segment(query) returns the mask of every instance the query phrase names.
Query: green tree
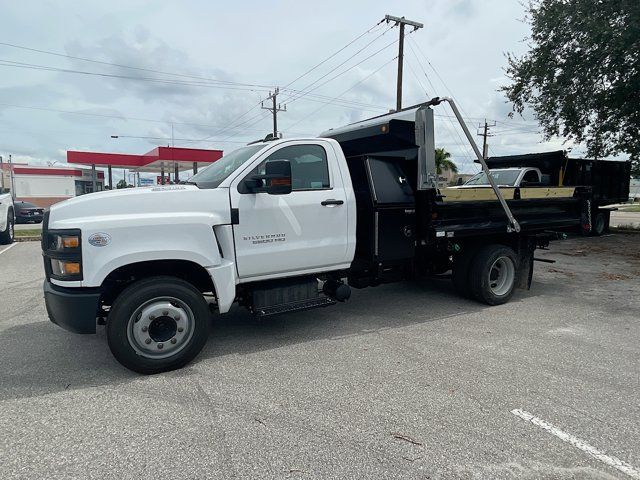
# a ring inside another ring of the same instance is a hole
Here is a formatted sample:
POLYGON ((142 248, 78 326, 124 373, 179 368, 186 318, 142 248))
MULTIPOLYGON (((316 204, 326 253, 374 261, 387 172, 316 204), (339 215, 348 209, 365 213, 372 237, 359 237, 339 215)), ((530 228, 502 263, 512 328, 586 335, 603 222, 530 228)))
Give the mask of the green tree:
POLYGON ((126 180, 122 179, 123 180, 118 181, 116 185, 116 188, 119 189, 127 188, 128 186, 126 180))
POLYGON ((508 53, 506 73, 513 83, 501 88, 512 103, 515 111, 521 113, 527 105, 533 108, 547 138, 558 135, 586 144, 588 155, 596 158, 625 152, 630 155, 636 173, 640 174, 640 2, 636 0, 530 0, 527 6, 527 20, 532 28, 528 53, 520 58, 508 53))
POLYGON ((458 173, 458 169, 456 164, 451 160, 451 154, 443 148, 436 148, 435 152, 435 156, 436 172, 439 176, 444 170, 448 170, 454 173, 458 173))

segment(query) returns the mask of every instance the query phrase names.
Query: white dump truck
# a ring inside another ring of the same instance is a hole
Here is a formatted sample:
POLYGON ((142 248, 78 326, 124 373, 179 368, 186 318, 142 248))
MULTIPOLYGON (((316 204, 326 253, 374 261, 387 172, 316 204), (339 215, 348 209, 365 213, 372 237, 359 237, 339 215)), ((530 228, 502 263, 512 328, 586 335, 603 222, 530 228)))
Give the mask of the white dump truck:
MULTIPOLYGON (((96 333, 96 323, 105 323, 109 347, 118 361, 136 372, 153 373, 179 368, 194 358, 206 343, 212 314, 226 314, 235 302, 258 317, 332 305, 348 299, 352 289, 452 272, 453 286, 462 295, 493 306, 510 300, 515 288, 530 287, 535 249, 562 235, 558 232, 579 228, 585 205, 580 187, 498 187, 457 190, 456 194, 437 187, 433 129, 433 107, 447 100, 459 115, 451 99, 437 98, 413 108, 322 133, 320 137, 262 141, 234 150, 181 185, 116 190, 89 194, 53 205, 44 217, 42 243, 45 273, 44 292, 49 318, 58 325, 76 333, 96 333)), ((471 135, 459 116, 462 127, 488 173, 471 135)))

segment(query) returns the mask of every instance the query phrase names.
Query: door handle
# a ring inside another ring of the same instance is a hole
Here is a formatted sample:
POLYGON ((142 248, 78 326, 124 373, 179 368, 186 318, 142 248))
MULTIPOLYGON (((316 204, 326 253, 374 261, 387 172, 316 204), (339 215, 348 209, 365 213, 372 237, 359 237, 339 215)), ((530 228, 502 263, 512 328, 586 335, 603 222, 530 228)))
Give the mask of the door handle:
POLYGON ((336 205, 340 205, 344 204, 344 200, 328 199, 323 201, 322 200, 321 205, 324 206, 336 205))

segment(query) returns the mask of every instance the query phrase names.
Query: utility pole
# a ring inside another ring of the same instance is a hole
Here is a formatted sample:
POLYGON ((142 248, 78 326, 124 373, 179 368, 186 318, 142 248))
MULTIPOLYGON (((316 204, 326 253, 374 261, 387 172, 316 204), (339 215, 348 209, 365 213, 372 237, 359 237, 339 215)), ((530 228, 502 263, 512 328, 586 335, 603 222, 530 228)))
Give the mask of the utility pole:
POLYGON ((276 105, 276 98, 279 93, 279 88, 276 87, 274 93, 269 92, 269 97, 265 100, 272 100, 272 106, 268 107, 264 107, 264 102, 261 102, 261 108, 271 111, 273 116, 273 134, 274 138, 278 138, 277 119, 277 113, 280 111, 286 112, 286 105, 283 107, 279 104, 276 105))
POLYGON ((387 23, 394 22, 399 26, 399 44, 398 63, 397 86, 397 100, 396 111, 400 111, 402 108, 402 93, 403 71, 404 43, 405 29, 405 24, 413 27, 414 31, 425 26, 421 23, 405 19, 405 17, 398 17, 389 15, 385 15, 385 19, 387 23))
POLYGON ((13 168, 12 160, 12 156, 13 155, 9 154, 8 167, 9 165, 9 175, 11 194, 13 200, 15 200, 16 196, 15 187, 15 182, 13 168))
POLYGON ((496 126, 496 122, 494 120, 493 124, 489 124, 485 118, 484 125, 480 125, 477 127, 483 131, 476 134, 483 137, 483 148, 482 153, 485 160, 488 158, 488 147, 487 138, 495 135, 489 133, 489 129, 496 126))
POLYGON ((3 162, 3 158, 0 154, 0 194, 3 193, 4 193, 4 173, 3 162))

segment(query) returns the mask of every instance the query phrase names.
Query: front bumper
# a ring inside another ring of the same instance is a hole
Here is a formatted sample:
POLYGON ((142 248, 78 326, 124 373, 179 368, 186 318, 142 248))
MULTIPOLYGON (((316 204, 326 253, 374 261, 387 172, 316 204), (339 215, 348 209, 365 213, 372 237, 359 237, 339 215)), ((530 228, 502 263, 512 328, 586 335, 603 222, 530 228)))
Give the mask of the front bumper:
POLYGON ((26 223, 34 222, 35 223, 41 223, 43 220, 43 215, 31 215, 23 216, 17 215, 16 218, 16 222, 21 224, 26 223))
POLYGON ((98 288, 66 288, 55 285, 49 281, 45 280, 43 287, 46 307, 49 318, 53 323, 71 332, 85 334, 96 333, 96 321, 101 293, 98 288))

